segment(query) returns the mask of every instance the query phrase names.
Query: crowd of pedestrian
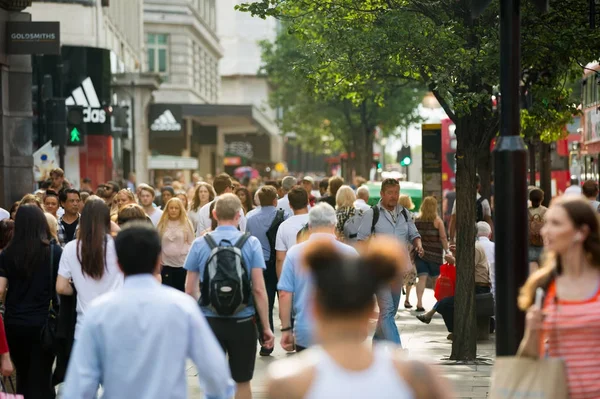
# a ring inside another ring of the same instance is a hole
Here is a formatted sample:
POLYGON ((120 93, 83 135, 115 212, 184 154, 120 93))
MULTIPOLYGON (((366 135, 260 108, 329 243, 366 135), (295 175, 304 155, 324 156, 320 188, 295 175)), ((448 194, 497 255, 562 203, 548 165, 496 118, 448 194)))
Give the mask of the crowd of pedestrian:
MULTIPOLYGON (((180 181, 166 176, 158 189, 131 178, 124 188, 113 180, 100 185, 95 192, 85 178, 80 190, 71 187, 59 168, 37 193, 26 195, 8 211, 0 209, 0 294, 5 310, 0 322, 0 374, 17 374, 17 392, 27 399, 55 398, 57 385, 62 398, 94 398, 100 388, 106 397, 186 398, 185 359, 193 359, 206 397, 249 399, 257 355, 270 356, 275 346, 275 328, 281 328, 280 346, 286 351, 301 353, 269 368, 269 396, 273 398, 328 398, 343 393, 342 397, 450 397, 449 390, 431 369, 419 363, 402 361, 389 344, 401 349, 401 338, 395 319, 405 289, 404 307, 411 310, 410 291, 416 285, 416 317, 428 325, 436 313, 442 315, 452 341, 454 328, 454 296, 445 296, 428 312, 423 305, 424 288, 439 277, 442 264, 455 264, 456 203, 450 195, 444 198, 441 215, 436 197, 424 197, 417 212, 410 196, 401 195, 401 182, 391 178, 381 182, 380 201, 369 201, 369 190, 360 180, 351 185, 338 176, 316 182, 312 176, 287 176, 279 181, 247 181, 245 187, 225 173, 205 181, 195 180, 189 189, 180 181), (366 344, 374 309, 378 317, 373 337, 374 345, 366 344), (276 300, 279 308, 278 322, 274 311, 276 300)), ((598 384, 577 367, 598 362, 595 352, 600 273, 597 183, 585 182, 581 193, 568 194, 544 208, 542 190, 530 189, 529 221, 531 276, 518 301, 528 313, 527 333, 520 352, 529 356, 565 356, 570 386, 575 398, 600 391, 598 384), (533 303, 532 294, 539 286, 548 291, 543 306, 552 322, 533 303), (583 345, 581 352, 564 354, 560 343, 575 339, 583 345), (542 341, 550 345, 541 353, 542 341)), ((476 194, 475 295, 495 294, 493 226, 491 201, 476 194)))

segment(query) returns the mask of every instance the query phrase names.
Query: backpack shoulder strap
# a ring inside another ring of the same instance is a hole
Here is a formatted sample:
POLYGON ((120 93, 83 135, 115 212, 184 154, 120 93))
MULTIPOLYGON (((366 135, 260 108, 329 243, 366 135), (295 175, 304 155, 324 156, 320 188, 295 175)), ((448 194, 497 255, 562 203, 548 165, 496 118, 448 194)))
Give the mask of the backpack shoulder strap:
POLYGON ((218 246, 214 239, 212 237, 210 233, 207 233, 204 237, 206 242, 211 250, 212 250, 218 246))
POLYGON ((406 208, 403 208, 401 212, 405 220, 405 222, 408 222, 408 216, 406 208))
POLYGON ((482 204, 485 199, 483 196, 480 196, 477 200, 476 202, 478 206, 479 205, 482 204))
POLYGON ((380 210, 377 204, 375 206, 374 204, 371 208, 373 211, 373 216, 371 229, 371 233, 372 235, 375 231, 375 227, 378 222, 380 215, 380 210))
POLYGON ((278 209, 274 218, 268 230, 270 230, 272 229, 279 224, 284 221, 285 214, 283 209, 278 209))
POLYGON ((236 243, 234 246, 239 249, 241 250, 244 245, 245 245, 246 241, 250 238, 251 234, 246 232, 247 233, 244 233, 236 243))

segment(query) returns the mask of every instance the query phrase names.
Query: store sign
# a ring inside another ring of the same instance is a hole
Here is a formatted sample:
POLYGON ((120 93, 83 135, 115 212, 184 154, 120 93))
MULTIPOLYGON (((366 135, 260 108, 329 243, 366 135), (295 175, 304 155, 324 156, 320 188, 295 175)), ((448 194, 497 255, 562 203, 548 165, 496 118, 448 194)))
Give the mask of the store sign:
POLYGON ((224 160, 224 166, 240 166, 242 163, 241 157, 225 157, 224 160))
POLYGON ((225 153, 235 155, 250 159, 254 157, 254 152, 252 144, 248 142, 238 141, 233 141, 225 144, 225 153))
POLYGON ((443 197, 442 182, 442 163, 441 128, 441 124, 422 124, 422 174, 423 190, 422 197, 433 196, 438 200, 438 211, 441 215, 441 206, 443 197))
POLYGON ((91 77, 86 77, 80 86, 73 90, 71 96, 66 99, 65 104, 68 106, 75 106, 75 105, 83 107, 83 121, 86 123, 97 123, 102 124, 106 122, 106 111, 102 108, 95 89, 92 82, 91 77))
POLYGON ((60 22, 23 22, 11 21, 6 23, 6 45, 8 54, 37 54, 60 55, 61 51, 60 46, 60 22))
POLYGON ((148 122, 150 127, 150 131, 156 133, 181 133, 183 124, 181 106, 173 104, 151 104, 149 112, 149 117, 148 122))

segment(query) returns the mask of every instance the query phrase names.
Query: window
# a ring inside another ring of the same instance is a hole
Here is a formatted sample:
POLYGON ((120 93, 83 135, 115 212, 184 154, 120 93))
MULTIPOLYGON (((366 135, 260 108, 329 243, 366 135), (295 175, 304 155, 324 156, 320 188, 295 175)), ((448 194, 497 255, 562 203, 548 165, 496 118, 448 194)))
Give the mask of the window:
POLYGON ((168 67, 169 63, 168 54, 168 34, 159 34, 149 33, 147 36, 146 49, 147 47, 147 54, 148 72, 160 73, 165 79, 168 75, 168 67))

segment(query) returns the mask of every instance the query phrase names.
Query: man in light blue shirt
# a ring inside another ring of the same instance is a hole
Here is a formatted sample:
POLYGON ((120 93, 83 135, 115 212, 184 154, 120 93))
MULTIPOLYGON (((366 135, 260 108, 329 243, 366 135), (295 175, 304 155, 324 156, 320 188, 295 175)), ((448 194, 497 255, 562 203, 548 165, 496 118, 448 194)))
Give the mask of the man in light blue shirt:
POLYGON ((207 398, 231 398, 235 391, 224 353, 194 301, 188 296, 174 289, 162 285, 151 275, 160 269, 160 239, 156 230, 144 223, 133 222, 123 229, 114 241, 120 267, 125 275, 123 289, 100 296, 87 311, 80 335, 74 346, 66 377, 63 399, 95 399, 99 384, 103 386, 105 398, 183 399, 187 397, 186 359, 191 358, 195 363, 201 385, 207 398))
MULTIPOLYGON (((273 348, 274 336, 268 323, 268 304, 263 273, 265 266, 263 252, 260 241, 255 237, 250 236, 241 249, 241 253, 247 272, 247 276, 251 279, 253 300, 251 296, 248 306, 231 316, 219 315, 207 306, 200 306, 218 341, 227 353, 232 377, 237 384, 237 398, 252 398, 250 383, 253 376, 256 357, 257 328, 255 322, 255 312, 258 312, 262 325, 261 331, 262 345, 267 348, 273 348)), ((205 270, 212 251, 206 239, 209 235, 218 246, 234 246, 244 234, 237 229, 240 217, 241 203, 238 197, 228 193, 220 196, 216 202, 213 211, 213 217, 218 221, 218 227, 213 231, 202 237, 195 240, 190 250, 184 266, 187 271, 186 292, 197 300, 200 296, 200 283, 204 284, 205 270)))
MULTIPOLYGON (((375 225, 372 221, 376 218, 374 209, 367 210, 362 217, 357 238, 360 242, 366 240, 373 234, 377 235, 381 234, 395 237, 405 243, 412 243, 419 256, 423 256, 423 250, 421 242, 421 237, 411 217, 406 209, 398 203, 400 192, 400 183, 394 179, 385 179, 382 183, 380 192, 381 200, 377 205, 378 215, 375 225)), ((392 287, 381 289, 377 295, 377 299, 380 312, 374 339, 382 339, 401 345, 400 335, 395 322, 395 316, 398 310, 401 294, 401 284, 393 284, 392 287)))
POLYGON ((313 344, 313 323, 310 299, 312 287, 310 274, 302 264, 303 251, 309 240, 330 239, 340 253, 352 256, 358 256, 357 251, 352 247, 336 240, 335 227, 337 222, 335 210, 328 204, 322 201, 309 211, 309 226, 311 233, 308 241, 295 245, 287 252, 279 282, 277 287, 279 291, 279 305, 282 330, 281 346, 288 351, 294 351, 294 345, 297 352, 301 351, 313 344), (295 315, 295 320, 292 335, 291 319, 292 307, 295 315))
MULTIPOLYGON (((285 214, 283 210, 276 208, 277 202, 277 193, 275 188, 271 186, 264 186, 257 191, 257 197, 259 201, 260 208, 250 215, 250 212, 247 221, 247 232, 254 236, 260 241, 266 265, 264 276, 268 298, 269 308, 269 322, 271 330, 274 330, 273 317, 273 311, 277 290, 276 258, 275 249, 275 244, 278 227, 285 219, 285 214)), ((273 350, 262 347, 260 353, 261 356, 267 356, 271 354, 273 350)))

